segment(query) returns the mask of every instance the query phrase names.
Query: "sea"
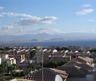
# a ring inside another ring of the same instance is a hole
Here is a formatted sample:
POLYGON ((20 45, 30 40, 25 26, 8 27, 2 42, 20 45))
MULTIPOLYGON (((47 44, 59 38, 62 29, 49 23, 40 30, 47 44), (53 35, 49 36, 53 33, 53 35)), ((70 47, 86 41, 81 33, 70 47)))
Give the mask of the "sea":
POLYGON ((96 47, 96 40, 81 40, 77 41, 39 41, 41 42, 36 41, 22 42, 16 42, 4 43, 0 43, 0 46, 30 46, 28 47, 33 46, 41 46, 45 47, 54 46, 66 46, 64 47, 70 46, 74 46, 87 47, 96 47))

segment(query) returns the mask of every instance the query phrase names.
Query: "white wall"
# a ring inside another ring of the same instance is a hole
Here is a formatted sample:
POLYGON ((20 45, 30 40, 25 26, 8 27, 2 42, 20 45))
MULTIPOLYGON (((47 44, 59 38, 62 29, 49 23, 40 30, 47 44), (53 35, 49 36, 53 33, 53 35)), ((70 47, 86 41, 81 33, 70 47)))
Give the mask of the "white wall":
POLYGON ((60 75, 56 75, 55 80, 56 81, 63 81, 62 77, 60 75))

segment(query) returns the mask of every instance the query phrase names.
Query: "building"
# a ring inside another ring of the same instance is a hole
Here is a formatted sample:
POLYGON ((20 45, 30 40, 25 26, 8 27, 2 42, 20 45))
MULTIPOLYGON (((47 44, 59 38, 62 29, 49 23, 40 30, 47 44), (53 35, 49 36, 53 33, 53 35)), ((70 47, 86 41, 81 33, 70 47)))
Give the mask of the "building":
POLYGON ((86 74, 88 74, 90 71, 92 71, 93 68, 92 68, 92 66, 91 66, 91 60, 86 59, 86 57, 85 58, 83 57, 74 58, 74 59, 65 64, 64 65, 60 66, 57 67, 58 69, 66 71, 69 74, 69 77, 83 77, 86 76, 86 74), (88 63, 90 63, 88 64, 88 63), (90 64, 90 65, 89 64, 90 64))
MULTIPOLYGON (((64 71, 56 69, 48 68, 44 68, 43 71, 43 80, 46 81, 66 81, 67 80, 68 74, 64 71)), ((42 81, 42 70, 37 70, 39 71, 33 71, 35 72, 31 73, 26 76, 25 75, 25 79, 26 79, 34 81, 42 81)))

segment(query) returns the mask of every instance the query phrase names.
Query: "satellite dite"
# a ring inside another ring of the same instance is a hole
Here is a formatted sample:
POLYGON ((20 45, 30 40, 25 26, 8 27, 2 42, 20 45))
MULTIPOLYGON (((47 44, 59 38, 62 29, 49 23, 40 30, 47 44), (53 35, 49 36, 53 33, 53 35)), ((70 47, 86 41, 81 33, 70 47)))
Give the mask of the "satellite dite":
POLYGON ((55 80, 56 81, 63 81, 62 77, 60 75, 56 75, 55 80))

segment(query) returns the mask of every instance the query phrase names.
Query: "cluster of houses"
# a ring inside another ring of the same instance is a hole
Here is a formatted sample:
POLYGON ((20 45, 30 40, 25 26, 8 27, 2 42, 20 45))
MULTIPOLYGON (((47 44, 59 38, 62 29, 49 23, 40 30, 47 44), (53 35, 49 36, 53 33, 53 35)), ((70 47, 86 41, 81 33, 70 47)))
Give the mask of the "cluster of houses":
POLYGON ((27 57, 27 55, 29 51, 29 49, 22 49, 18 48, 20 49, 15 48, 13 49, 8 50, 4 50, 2 51, 1 49, 0 54, 0 64, 4 62, 4 61, 8 61, 6 62, 10 65, 15 64, 17 64, 17 65, 25 61, 27 58, 25 58, 25 54, 27 57))
POLYGON ((20 79, 20 81, 42 81, 42 71, 43 73, 43 81, 66 81, 69 79, 67 78, 74 77, 85 77, 87 74, 92 72, 93 70, 94 65, 93 63, 93 59, 95 52, 91 51, 93 50, 90 51, 90 49, 85 49, 81 48, 77 49, 76 47, 76 49, 71 47, 70 48, 66 48, 60 49, 59 50, 55 48, 44 48, 37 46, 39 47, 34 48, 22 47, 15 47, 5 51, 0 50, 0 64, 1 64, 5 61, 10 65, 15 64, 19 67, 23 69, 23 68, 27 68, 28 64, 34 64, 32 65, 36 64, 34 65, 43 64, 41 63, 46 64, 50 61, 67 61, 67 63, 61 66, 57 66, 56 68, 50 68, 44 67, 43 69, 41 68, 37 70, 32 71, 23 78, 23 80, 20 79))

